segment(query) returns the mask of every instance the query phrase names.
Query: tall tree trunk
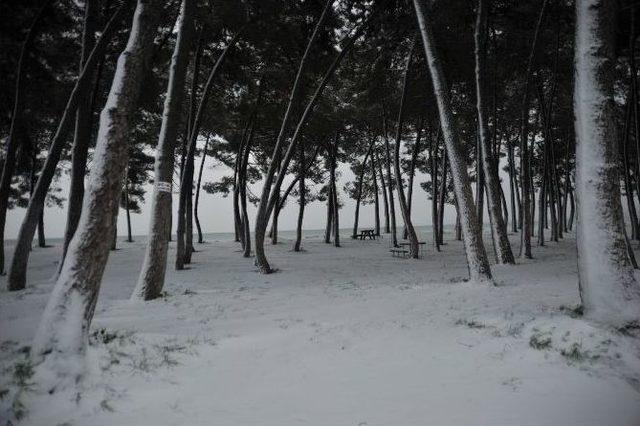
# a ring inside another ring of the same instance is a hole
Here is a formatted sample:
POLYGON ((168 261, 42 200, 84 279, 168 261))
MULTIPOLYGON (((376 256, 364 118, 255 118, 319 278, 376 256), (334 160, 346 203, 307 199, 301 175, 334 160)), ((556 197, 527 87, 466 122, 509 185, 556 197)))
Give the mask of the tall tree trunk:
POLYGON ((491 273, 477 219, 474 209, 474 205, 463 148, 458 136, 451 107, 450 97, 440 59, 435 47, 431 23, 421 0, 414 0, 414 5, 432 81, 440 115, 441 126, 449 159, 461 222, 461 226, 471 281, 479 282, 486 281, 491 281, 491 273))
MULTIPOLYGON (((479 0, 477 10, 477 16, 475 33, 476 85, 476 104, 478 119, 478 148, 481 158, 483 175, 486 185, 487 200, 492 239, 496 260, 500 264, 514 264, 515 261, 507 235, 507 229, 501 211, 501 191, 498 170, 499 154, 492 156, 492 147, 488 124, 485 100, 486 92, 486 68, 487 46, 487 19, 488 11, 491 6, 491 0, 479 0)), ((481 201, 482 195, 482 190, 478 196, 479 216, 480 226, 482 230, 483 209, 481 201)), ((498 132, 494 125, 494 133, 498 132)))
POLYGON ((151 213, 148 236, 148 240, 143 263, 136 287, 132 295, 132 299, 151 300, 160 296, 164 284, 167 261, 168 244, 171 233, 172 209, 172 181, 174 169, 175 150, 177 137, 181 119, 181 107, 184 96, 186 75, 189 59, 189 47, 193 26, 194 0, 182 0, 181 15, 178 28, 178 36, 171 60, 167 92, 164 105, 162 123, 157 145, 154 172, 154 189, 152 197, 151 213))
POLYGON ((518 232, 518 217, 519 207, 517 211, 516 209, 516 204, 519 206, 519 201, 516 203, 517 191, 516 173, 515 169, 514 158, 514 150, 513 146, 507 146, 508 154, 508 168, 509 174, 510 194, 512 223, 512 232, 514 233, 518 232))
POLYGON ((125 208, 126 212, 127 228, 127 242, 130 242, 129 243, 133 242, 131 224, 130 207, 129 190, 129 186, 128 182, 125 181, 124 188, 125 208))
POLYGON ((298 99, 302 77, 312 46, 318 35, 332 4, 332 0, 327 0, 320 16, 317 21, 312 34, 308 42, 300 62, 288 102, 285 114, 283 118, 272 156, 272 161, 266 174, 260 201, 258 208, 254 233, 255 243, 256 264, 262 273, 270 273, 271 269, 268 263, 264 249, 264 239, 270 213, 268 206, 272 189, 279 193, 280 188, 272 188, 273 181, 276 171, 277 164, 274 160, 279 159, 279 153, 284 142, 288 129, 294 106, 298 99))
POLYGON ((484 211, 485 178, 482 163, 482 150, 479 131, 476 136, 476 214, 478 218, 478 224, 481 232, 483 231, 484 211))
POLYGON ((374 146, 375 140, 376 139, 372 138, 362 163, 361 168, 358 179, 356 194, 356 200, 355 213, 354 224, 353 228, 352 239, 356 239, 358 234, 359 210, 362 196, 362 192, 364 177, 366 169, 366 164, 374 146))
POLYGON ((386 109, 383 104, 383 116, 382 120, 383 126, 383 137, 384 141, 386 170, 388 187, 388 195, 391 224, 391 235, 393 247, 398 247, 397 236, 397 230, 395 208, 395 202, 393 193, 394 187, 394 181, 391 170, 391 155, 388 137, 387 121, 386 116, 386 109))
MULTIPOLYGON (((333 200, 334 202, 333 193, 333 187, 331 181, 328 185, 327 196, 327 215, 325 231, 324 242, 328 245, 331 241, 331 236, 333 229, 333 219, 334 215, 333 210, 333 200)), ((331 166, 329 162, 329 172, 331 176, 331 172, 330 170, 331 166)))
POLYGON ((297 222, 296 234, 296 238, 293 249, 296 253, 297 252, 301 251, 302 229, 304 213, 305 203, 305 171, 306 171, 304 155, 304 144, 301 142, 298 147, 299 149, 299 176, 299 210, 297 222))
POLYGON ((384 233, 388 234, 391 232, 390 227, 390 221, 389 206, 387 184, 385 180, 381 162, 378 156, 377 151, 374 151, 374 155, 378 169, 378 174, 380 178, 381 187, 381 191, 383 196, 384 216, 384 233))
POLYGON ((395 181, 403 219, 409 238, 410 256, 415 259, 419 259, 419 246, 417 236, 411 220, 410 213, 403 187, 403 183, 401 175, 400 158, 400 147, 401 145, 405 106, 408 89, 409 73, 411 62, 416 43, 415 37, 406 61, 403 78, 402 89, 402 93, 396 127, 396 133, 394 149, 394 163, 395 181))
POLYGON ((331 167, 330 169, 331 173, 330 180, 332 186, 333 208, 333 217, 332 224, 333 222, 334 245, 336 247, 340 247, 339 220, 339 203, 337 191, 336 175, 337 161, 338 149, 339 135, 339 131, 336 130, 334 142, 333 143, 331 159, 331 167))
POLYGON ((626 247, 624 222, 617 169, 614 106, 614 76, 617 3, 604 0, 583 0, 576 3, 575 73, 574 102, 576 141, 576 184, 578 216, 577 240, 579 287, 585 317, 615 327, 621 327, 640 321, 640 287, 634 276, 633 268, 626 247))
POLYGON ((4 274, 4 261, 5 255, 4 248, 6 217, 8 206, 12 179, 15 172, 16 159, 16 155, 19 143, 18 132, 23 127, 22 120, 25 86, 26 62, 36 33, 37 27, 43 15, 44 10, 52 0, 47 0, 36 14, 30 26, 25 39, 22 44, 16 72, 16 76, 13 107, 11 115, 11 122, 8 136, 5 143, 5 155, 3 160, 2 173, 0 179, 0 235, 1 239, 0 250, 0 274, 4 274))
MULTIPOLYGON (((445 208, 448 192, 447 177, 448 173, 448 165, 449 163, 447 154, 445 149, 443 149, 442 161, 443 161, 442 181, 440 187, 439 197, 438 220, 439 245, 443 245, 444 223, 444 216, 445 208)), ((456 211, 458 211, 458 208, 456 204, 456 211)), ((458 240, 461 238, 457 238, 458 240)))
POLYGON ((40 174, 19 231, 8 279, 8 286, 11 291, 25 289, 27 267, 31 246, 41 212, 44 208, 46 197, 51 183, 55 175, 56 169, 66 143, 66 135, 79 104, 88 94, 95 67, 112 34, 116 30, 118 19, 125 8, 124 4, 118 8, 103 30, 102 35, 91 52, 69 97, 56 131, 49 148, 48 154, 40 174))
MULTIPOLYGON (((422 135, 422 117, 421 117, 417 126, 416 133, 416 139, 412 150, 412 154, 409 169, 409 174, 407 194, 407 203, 409 215, 411 215, 412 207, 413 191, 415 172, 419 152, 421 148, 420 146, 420 142, 422 135)), ((406 225, 405 225, 403 233, 403 239, 408 239, 408 231, 406 225)))
POLYGON ((38 223, 37 238, 38 236, 38 244, 40 248, 44 248, 47 247, 46 244, 44 225, 44 211, 45 210, 41 211, 38 223))
POLYGON ((432 207, 431 211, 432 215, 432 227, 434 243, 435 247, 438 252, 440 251, 440 236, 439 225, 438 202, 438 148, 437 144, 440 130, 435 138, 430 141, 430 161, 431 187, 431 193, 432 207))
POLYGON ((522 227, 520 253, 520 257, 532 258, 531 247, 531 237, 533 225, 533 221, 531 207, 536 204, 531 202, 532 193, 531 186, 530 165, 528 144, 529 134, 528 124, 529 120, 530 98, 530 84, 532 75, 536 49, 544 15, 549 0, 543 0, 535 30, 525 73, 525 84, 522 104, 520 130, 520 139, 521 165, 520 169, 522 190, 522 227))
MULTIPOLYGON (((346 41, 342 45, 337 55, 325 73, 321 81, 306 106, 298 122, 279 166, 282 173, 279 172, 275 182, 271 188, 275 171, 271 164, 267 173, 256 219, 256 263, 261 273, 270 273, 271 271, 263 249, 264 235, 266 228, 266 220, 277 205, 281 187, 289 164, 294 153, 296 145, 303 128, 308 121, 327 84, 344 57, 352 48, 356 40, 360 38, 370 19, 366 19, 352 35, 346 37, 346 41)), ((282 140, 279 136, 273 153, 279 154, 282 140)))
MULTIPOLYGON (((191 195, 193 182, 193 167, 189 167, 189 162, 185 160, 184 172, 182 173, 180 185, 180 194, 178 210, 176 255, 175 270, 184 270, 185 256, 190 249, 186 242, 185 237, 186 225, 187 219, 188 199, 191 195)), ((207 103, 213 81, 229 50, 234 46, 242 31, 238 31, 229 42, 216 61, 210 72, 206 82, 192 123, 189 127, 189 132, 188 141, 185 158, 188 159, 194 157, 201 122, 203 113, 207 103)))
POLYGON ((375 162, 374 157, 374 153, 372 153, 370 162, 371 166, 371 170, 373 186, 374 198, 374 219, 375 227, 374 229, 375 235, 380 236, 380 218, 379 193, 377 178, 377 174, 375 162))
MULTIPOLYGON (((628 210, 631 224, 632 236, 633 239, 639 239, 638 224, 638 218, 635 204, 633 194, 634 189, 631 183, 629 155, 628 150, 630 132, 631 104, 631 96, 629 96, 627 100, 625 123, 621 139, 619 137, 621 160, 623 167, 623 174, 625 185, 625 192, 628 210)), ((568 190, 565 188, 565 199, 568 197, 568 190)), ((565 177, 565 187, 568 182, 568 178, 565 177)), ((566 206, 567 202, 565 201, 565 211, 564 215, 566 216, 566 206)))
MULTIPOLYGON (((69 243, 77 227, 81 211, 84 194, 84 182, 85 178, 88 152, 91 140, 93 117, 93 106, 97 90, 94 85, 92 94, 79 103, 76 115, 74 138, 72 149, 71 167, 66 226, 63 243, 62 254, 59 266, 59 271, 64 262, 69 243)), ((87 0, 85 3, 81 58, 79 69, 80 73, 95 43, 95 33, 101 0, 87 0)), ((104 59, 104 56, 101 60, 94 78, 97 85, 104 59)))
POLYGON ((198 212, 200 194, 202 178, 203 174, 205 161, 208 150, 210 135, 208 134, 206 139, 199 168, 196 190, 195 197, 194 211, 193 212, 198 235, 198 243, 201 244, 204 242, 203 235, 198 212))
POLYGON ((46 375, 57 382, 49 384, 50 393, 66 385, 74 385, 82 374, 85 363, 81 360, 86 351, 91 322, 97 301, 102 277, 109 253, 109 240, 104 236, 111 234, 114 224, 114 213, 118 207, 123 176, 128 157, 128 141, 132 117, 135 110, 145 68, 150 56, 162 8, 159 0, 138 0, 132 26, 137 31, 131 31, 128 42, 118 61, 117 69, 106 104, 101 115, 94 161, 78 227, 70 244, 63 269, 55 284, 36 333, 30 352, 33 364, 47 371, 46 375))

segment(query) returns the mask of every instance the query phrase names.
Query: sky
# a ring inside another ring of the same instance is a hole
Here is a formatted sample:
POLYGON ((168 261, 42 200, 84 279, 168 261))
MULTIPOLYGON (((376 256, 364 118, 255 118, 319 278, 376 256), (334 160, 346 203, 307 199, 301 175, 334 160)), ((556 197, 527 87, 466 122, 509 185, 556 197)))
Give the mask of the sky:
MULTIPOLYGON (((231 196, 212 195, 202 191, 200 197, 199 217, 204 233, 218 233, 233 232, 233 209, 231 196)), ((431 223, 431 203, 423 189, 419 186, 420 182, 430 180, 426 175, 417 172, 414 183, 412 220, 417 227, 431 223)), ((338 169, 339 173, 338 188, 344 205, 340 210, 340 223, 342 228, 348 228, 353 226, 355 210, 355 201, 347 197, 342 188, 346 183, 354 180, 354 176, 347 164, 339 164, 338 169)), ((59 238, 63 235, 66 222, 66 201, 63 207, 47 207, 44 214, 45 232, 47 238, 59 238)), ((303 229, 324 229, 326 222, 326 203, 317 201, 306 205, 303 229)), ((146 198, 140 214, 132 214, 132 234, 137 235, 146 235, 148 231, 152 189, 149 184, 146 198)), ((298 206, 297 199, 291 195, 279 218, 279 229, 284 230, 296 229, 298 206)), ((218 180, 222 175, 232 175, 234 170, 210 158, 206 158, 203 182, 218 180)), ((21 207, 8 211, 5 238, 10 239, 16 238, 25 212, 21 207)), ((374 206, 361 204, 359 223, 361 227, 374 227, 374 206)), ((118 235, 127 235, 125 210, 120 209, 118 220, 118 235)), ((445 224, 455 223, 455 211, 451 205, 445 209, 445 224)), ((64 173, 60 179, 59 185, 63 190, 62 195, 66 200, 68 188, 68 173, 64 173)), ((403 223, 398 202, 396 196, 396 220, 399 228, 403 223)), ((251 187, 253 193, 259 195, 261 190, 261 181, 251 187)), ((383 202, 380 196, 380 214, 381 226, 384 226, 383 202)), ((249 216, 251 222, 255 217, 256 208, 249 204, 249 216)), ((174 193, 174 222, 179 197, 174 193)), ((291 180, 287 178, 283 185, 283 191, 291 180)), ((250 226, 253 230, 253 221, 250 226)))

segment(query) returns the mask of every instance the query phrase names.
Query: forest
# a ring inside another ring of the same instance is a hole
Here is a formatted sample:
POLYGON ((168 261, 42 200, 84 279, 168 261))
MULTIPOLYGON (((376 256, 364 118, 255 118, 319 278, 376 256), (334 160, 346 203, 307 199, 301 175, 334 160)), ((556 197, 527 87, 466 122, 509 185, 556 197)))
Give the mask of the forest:
POLYGON ((636 425, 640 424, 640 108, 636 57, 640 3, 628 0, 14 0, 0 3, 1 40, 0 129, 0 420, 4 424, 461 425, 636 425), (207 229, 215 222, 232 224, 227 237, 207 229), (59 211, 65 215, 62 227, 47 217, 59 211), (135 235, 134 224, 144 224, 144 235, 135 235), (321 216, 322 230, 307 224, 321 216))

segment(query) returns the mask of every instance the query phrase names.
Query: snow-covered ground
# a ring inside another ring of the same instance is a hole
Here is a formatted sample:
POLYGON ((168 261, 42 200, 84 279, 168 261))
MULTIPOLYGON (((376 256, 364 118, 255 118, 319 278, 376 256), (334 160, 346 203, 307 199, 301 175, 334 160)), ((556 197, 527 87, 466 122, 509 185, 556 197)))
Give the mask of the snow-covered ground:
POLYGON ((88 357, 90 371, 78 395, 62 394, 46 395, 33 386, 25 354, 50 291, 60 247, 33 250, 27 290, 10 294, 5 289, 5 278, 0 279, 0 391, 5 389, 0 420, 7 418, 11 411, 24 414, 21 424, 38 425, 351 425, 479 425, 640 426, 640 343, 637 337, 601 328, 571 315, 579 302, 573 237, 534 250, 535 259, 510 267, 493 266, 497 288, 463 282, 466 270, 462 244, 449 238, 440 254, 428 246, 423 260, 397 259, 388 254, 388 237, 380 241, 351 241, 345 233, 342 249, 323 244, 317 231, 304 240, 305 253, 293 253, 289 239, 268 248, 268 256, 279 273, 260 276, 251 260, 242 258, 237 243, 213 240, 200 246, 189 269, 178 273, 169 268, 165 297, 150 303, 129 302, 143 257, 144 242, 122 243, 109 260, 92 329, 92 343, 88 357))

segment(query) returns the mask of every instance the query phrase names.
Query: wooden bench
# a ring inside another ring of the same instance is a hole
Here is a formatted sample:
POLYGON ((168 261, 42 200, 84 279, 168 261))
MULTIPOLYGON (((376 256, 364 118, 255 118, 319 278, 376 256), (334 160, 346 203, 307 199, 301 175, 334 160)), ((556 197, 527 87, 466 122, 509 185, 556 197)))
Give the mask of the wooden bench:
POLYGON ((394 248, 390 249, 390 251, 393 257, 407 257, 409 253, 409 251, 405 249, 401 248, 394 248))

